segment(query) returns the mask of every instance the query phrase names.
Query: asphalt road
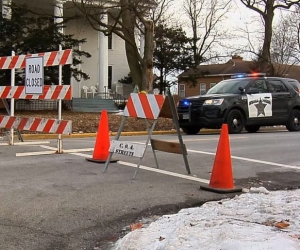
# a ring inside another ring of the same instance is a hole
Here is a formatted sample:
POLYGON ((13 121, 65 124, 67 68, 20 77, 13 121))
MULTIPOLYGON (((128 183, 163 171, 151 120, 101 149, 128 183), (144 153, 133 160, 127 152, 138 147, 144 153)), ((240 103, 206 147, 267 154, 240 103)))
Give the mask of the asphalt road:
MULTIPOLYGON (((199 190, 200 185, 209 181, 219 138, 219 134, 206 134, 204 135, 190 136, 184 135, 183 139, 188 151, 188 160, 192 175, 188 175, 181 155, 160 152, 156 153, 160 169, 157 171, 152 150, 148 147, 136 179, 132 180, 135 169, 131 164, 138 163, 138 158, 119 155, 113 155, 119 159, 119 163, 110 163, 107 173, 102 173, 105 164, 89 162, 84 158, 92 156, 95 138, 63 139, 64 154, 55 154, 57 140, 35 141, 33 145, 0 145, 0 202, 0 249, 19 250, 55 250, 108 249, 107 243, 115 240, 129 229, 130 224, 142 220, 145 224, 163 214, 176 212, 183 207, 198 206, 209 200, 215 200, 236 195, 237 194, 220 194, 199 190)), ((263 186, 270 190, 299 188, 300 172, 299 140, 300 133, 292 133, 285 131, 248 134, 230 135, 230 146, 235 185, 245 188, 263 186)), ((145 143, 146 136, 121 137, 129 142, 145 143)), ((171 141, 179 141, 175 134, 169 135, 156 135, 152 138, 171 141)))

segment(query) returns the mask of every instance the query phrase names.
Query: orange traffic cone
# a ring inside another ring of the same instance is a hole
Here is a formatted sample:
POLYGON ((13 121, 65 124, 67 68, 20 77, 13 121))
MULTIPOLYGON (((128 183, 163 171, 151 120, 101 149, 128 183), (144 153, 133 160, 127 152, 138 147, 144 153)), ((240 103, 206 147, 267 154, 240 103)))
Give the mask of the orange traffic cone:
MULTIPOLYGON (((99 163, 104 163, 106 162, 108 158, 110 153, 109 150, 110 146, 109 129, 108 118, 107 111, 103 109, 100 119, 98 127, 98 132, 97 132, 95 144, 92 158, 86 158, 86 160, 99 163)), ((119 160, 117 160, 111 159, 110 162, 115 162, 119 160)))
POLYGON ((233 178, 230 147, 228 131, 228 127, 227 124, 223 124, 222 127, 218 145, 211 176, 209 186, 200 186, 201 190, 202 189, 219 193, 224 193, 241 192, 243 189, 234 187, 233 178))

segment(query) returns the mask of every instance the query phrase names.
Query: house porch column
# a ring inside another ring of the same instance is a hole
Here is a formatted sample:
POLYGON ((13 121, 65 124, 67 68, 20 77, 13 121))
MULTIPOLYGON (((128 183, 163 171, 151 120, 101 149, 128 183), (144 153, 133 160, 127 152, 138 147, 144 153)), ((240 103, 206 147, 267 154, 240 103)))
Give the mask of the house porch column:
POLYGON ((5 19, 11 19, 12 11, 10 7, 11 3, 12 0, 2 0, 2 17, 5 19))
MULTIPOLYGON (((54 23, 58 24, 63 22, 63 1, 61 0, 54 0, 54 23)), ((63 29, 62 27, 59 31, 62 33, 63 33, 63 29)))
MULTIPOLYGON (((98 88, 100 92, 105 92, 103 91, 107 90, 108 84, 108 38, 104 33, 99 31, 99 77, 98 88)), ((101 16, 101 22, 105 23, 106 25, 108 22, 108 18, 107 14, 105 14, 101 16)))

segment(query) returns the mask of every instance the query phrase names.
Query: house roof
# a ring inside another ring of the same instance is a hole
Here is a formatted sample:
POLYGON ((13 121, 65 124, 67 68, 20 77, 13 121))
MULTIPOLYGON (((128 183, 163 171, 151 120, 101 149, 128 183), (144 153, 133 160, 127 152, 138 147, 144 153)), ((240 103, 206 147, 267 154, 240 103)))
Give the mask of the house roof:
POLYGON ((254 63, 251 61, 239 61, 229 60, 229 61, 223 64, 200 65, 196 67, 198 68, 192 68, 188 69, 177 77, 197 76, 202 77, 200 76, 221 75, 232 75, 240 73, 249 73, 253 72, 252 68, 254 68, 254 63))
MULTIPOLYGON (((217 75, 224 76, 228 76, 235 75, 241 73, 248 74, 258 72, 253 61, 245 61, 241 59, 243 58, 238 56, 234 57, 227 62, 223 64, 200 65, 196 68, 192 68, 188 69, 179 75, 178 78, 183 78, 192 76, 195 77, 202 77, 219 76, 217 75)), ((282 76, 297 79, 300 83, 300 66, 296 65, 290 65, 274 64, 275 71, 282 76)), ((264 72, 259 72, 262 73, 264 72)))
MULTIPOLYGON (((283 76, 288 78, 292 78, 298 80, 300 83, 300 66, 298 65, 277 65, 277 71, 278 73, 282 73, 283 76)), ((275 67, 276 69, 276 64, 275 67)))

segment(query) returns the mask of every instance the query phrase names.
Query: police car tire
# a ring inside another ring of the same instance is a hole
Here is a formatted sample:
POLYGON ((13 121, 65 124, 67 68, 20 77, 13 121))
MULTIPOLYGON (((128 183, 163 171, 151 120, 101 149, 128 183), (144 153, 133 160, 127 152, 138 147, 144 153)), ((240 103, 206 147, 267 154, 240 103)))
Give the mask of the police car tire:
POLYGON ((249 125, 247 126, 246 124, 245 129, 246 131, 250 133, 254 133, 258 131, 260 128, 260 126, 258 125, 249 125))
POLYGON ((228 114, 227 118, 228 130, 229 134, 239 134, 243 130, 245 122, 243 114, 237 109, 232 109, 228 114), (239 123, 239 126, 237 128, 233 126, 233 119, 236 118, 237 118, 239 123))
POLYGON ((195 135, 199 133, 200 129, 199 127, 183 127, 182 130, 185 134, 191 135, 195 135))
POLYGON ((300 124, 299 126, 300 118, 300 111, 296 109, 293 109, 291 112, 286 125, 287 130, 291 131, 289 132, 300 131, 300 124), (298 124, 295 124, 294 120, 295 120, 296 117, 298 120, 298 124))

